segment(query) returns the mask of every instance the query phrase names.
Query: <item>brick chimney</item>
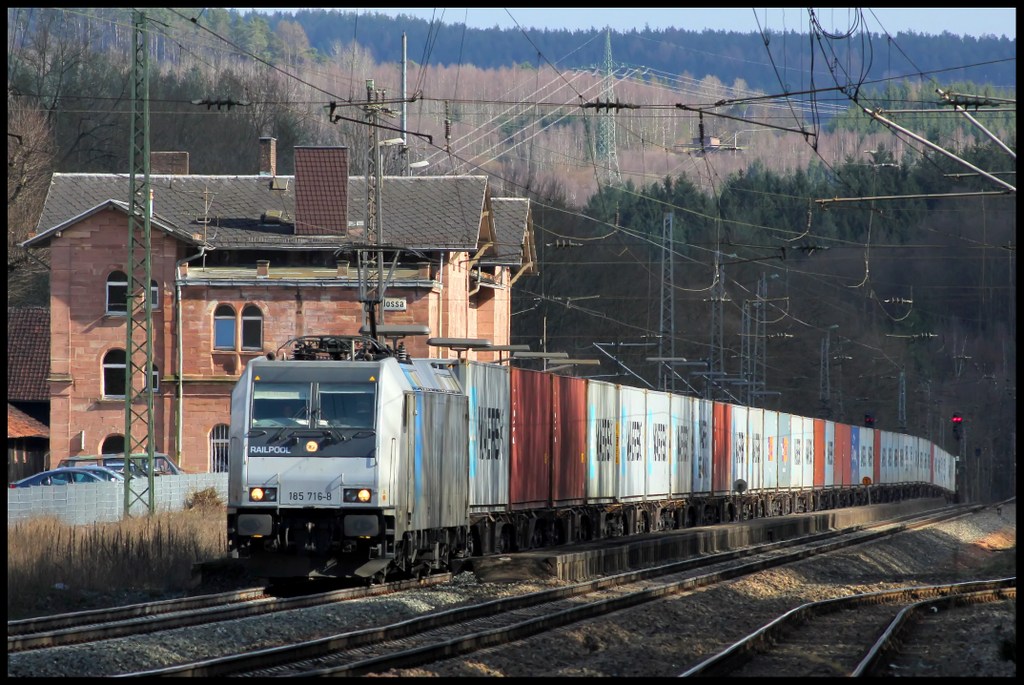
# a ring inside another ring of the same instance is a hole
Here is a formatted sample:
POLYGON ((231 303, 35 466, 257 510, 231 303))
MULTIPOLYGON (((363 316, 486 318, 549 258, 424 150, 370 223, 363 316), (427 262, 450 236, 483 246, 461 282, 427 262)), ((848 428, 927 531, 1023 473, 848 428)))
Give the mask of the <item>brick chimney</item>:
POLYGON ((348 147, 324 147, 304 146, 295 148, 295 235, 345 235, 347 231, 348 147))
POLYGON ((157 174, 189 175, 189 153, 182 151, 151 151, 150 156, 150 173, 157 174))
POLYGON ((270 137, 261 137, 259 140, 259 176, 276 176, 276 138, 270 137))

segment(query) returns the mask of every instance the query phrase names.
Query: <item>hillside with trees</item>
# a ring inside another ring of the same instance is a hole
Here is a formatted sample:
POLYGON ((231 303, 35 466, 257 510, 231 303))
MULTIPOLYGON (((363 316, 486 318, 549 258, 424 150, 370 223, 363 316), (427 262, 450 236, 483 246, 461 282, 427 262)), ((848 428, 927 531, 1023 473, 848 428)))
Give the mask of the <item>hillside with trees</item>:
MULTIPOLYGON (((870 411, 884 427, 950 441, 947 417, 956 410, 968 417, 972 447, 1007 460, 1014 439, 1004 428, 1015 425, 1015 190, 1011 192, 907 134, 897 134, 864 112, 884 111, 885 117, 1013 186, 1016 160, 994 138, 1015 151, 1015 40, 905 34, 876 41, 878 51, 897 44, 907 58, 876 58, 853 84, 827 68, 780 85, 760 35, 685 31, 539 32, 526 42, 520 33, 319 10, 266 15, 211 9, 150 9, 151 150, 188 150, 192 174, 254 174, 259 136, 277 137, 279 173, 291 174, 294 145, 347 145, 354 175, 365 171, 367 78, 394 110, 384 123, 399 130, 405 106, 407 148, 388 148, 387 174, 489 174, 497 195, 531 197, 542 274, 516 282, 512 341, 603 361, 593 375, 618 382, 657 385, 667 371, 647 358, 672 355, 693 361, 714 359, 729 376, 756 377, 759 405, 856 423, 870 411), (940 101, 935 89, 990 98, 969 112, 985 130, 940 101), (401 33, 408 35, 407 92, 402 103, 401 33), (763 365, 751 376, 752 338, 761 346, 763 365), (610 75, 602 71, 607 40, 616 64, 610 75), (673 332, 664 329, 664 305, 672 301, 673 332), (665 222, 672 221, 672 249, 665 246, 665 222)), ((127 172, 131 116, 131 23, 128 9, 8 9, 8 305, 47 304, 45 253, 28 254, 17 245, 34 229, 52 172, 127 172)), ((771 56, 792 66, 807 58, 808 36, 772 35, 771 56)), ((679 366, 675 389, 705 393, 704 380, 679 366)), ((750 387, 738 384, 712 389, 716 396, 748 402, 750 387)), ((837 61, 859 60, 854 42, 835 42, 837 61)))

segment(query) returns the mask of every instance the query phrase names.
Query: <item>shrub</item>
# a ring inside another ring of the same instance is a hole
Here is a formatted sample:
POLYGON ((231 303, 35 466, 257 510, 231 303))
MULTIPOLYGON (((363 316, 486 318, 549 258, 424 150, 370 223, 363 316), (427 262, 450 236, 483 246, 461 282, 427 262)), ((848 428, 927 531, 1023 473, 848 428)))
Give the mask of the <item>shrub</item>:
POLYGON ((201 510, 222 508, 224 505, 216 489, 211 486, 202 490, 190 492, 185 503, 187 509, 197 509, 201 510))

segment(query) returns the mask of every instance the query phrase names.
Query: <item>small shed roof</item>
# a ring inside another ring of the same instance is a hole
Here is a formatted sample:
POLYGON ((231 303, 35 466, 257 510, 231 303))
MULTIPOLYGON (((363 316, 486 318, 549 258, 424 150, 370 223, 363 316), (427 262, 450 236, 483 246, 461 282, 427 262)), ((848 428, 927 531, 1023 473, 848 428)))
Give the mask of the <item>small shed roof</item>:
POLYGON ((49 430, 47 426, 7 403, 8 429, 8 438, 25 438, 36 437, 45 438, 49 437, 49 430))

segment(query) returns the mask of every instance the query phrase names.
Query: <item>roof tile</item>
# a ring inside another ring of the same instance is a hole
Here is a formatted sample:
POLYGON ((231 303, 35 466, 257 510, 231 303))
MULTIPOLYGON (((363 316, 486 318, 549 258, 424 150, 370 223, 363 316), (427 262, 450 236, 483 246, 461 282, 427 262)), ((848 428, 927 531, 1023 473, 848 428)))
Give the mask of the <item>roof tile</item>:
POLYGON ((8 438, 49 437, 49 428, 10 404, 7 404, 8 428, 8 438))
MULTIPOLYGON (((181 234, 199 234, 215 249, 242 249, 257 245, 263 249, 333 249, 365 245, 366 187, 365 177, 349 176, 347 191, 347 239, 334 235, 294 235, 296 184, 295 177, 180 175, 151 175, 155 214, 181 234), (263 219, 269 209, 281 211, 281 223, 267 223, 263 219), (275 178, 284 189, 273 189, 275 178)), ((480 219, 489 194, 486 175, 469 176, 384 177, 381 186, 381 244, 412 250, 475 251, 480 235, 480 219)), ((129 178, 127 174, 54 174, 37 229, 38 235, 26 242, 30 246, 45 244, 52 236, 44 232, 113 198, 127 201, 129 178)))
POLYGON ((46 379, 49 373, 50 347, 49 309, 41 307, 8 307, 8 385, 7 396, 8 400, 28 401, 46 401, 50 400, 49 385, 46 379))

